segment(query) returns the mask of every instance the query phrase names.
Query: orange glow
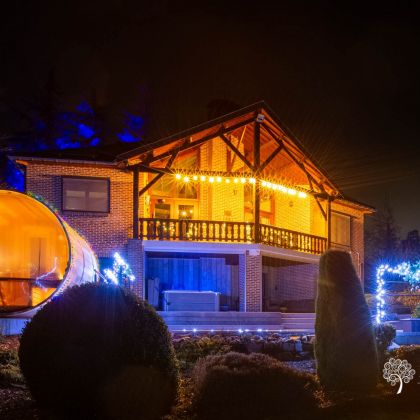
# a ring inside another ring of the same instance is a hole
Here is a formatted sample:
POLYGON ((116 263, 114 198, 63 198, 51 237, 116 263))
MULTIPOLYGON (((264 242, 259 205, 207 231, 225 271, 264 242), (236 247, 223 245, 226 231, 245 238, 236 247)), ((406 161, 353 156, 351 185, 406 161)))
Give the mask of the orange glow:
POLYGON ((8 191, 0 190, 0 311, 13 311, 35 306, 39 304, 53 293, 61 282, 69 261, 69 246, 66 234, 58 219, 53 212, 36 200, 23 194, 8 191))

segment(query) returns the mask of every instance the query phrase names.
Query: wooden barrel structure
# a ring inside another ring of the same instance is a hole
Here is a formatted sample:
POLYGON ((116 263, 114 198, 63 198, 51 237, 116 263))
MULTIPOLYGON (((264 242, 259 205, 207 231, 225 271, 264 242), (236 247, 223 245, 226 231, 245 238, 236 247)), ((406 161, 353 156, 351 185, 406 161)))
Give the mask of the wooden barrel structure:
POLYGON ((58 215, 47 206, 38 200, 22 193, 6 190, 0 190, 0 317, 29 318, 52 297, 63 292, 66 288, 87 282, 95 282, 98 269, 98 262, 94 252, 88 243, 58 215))

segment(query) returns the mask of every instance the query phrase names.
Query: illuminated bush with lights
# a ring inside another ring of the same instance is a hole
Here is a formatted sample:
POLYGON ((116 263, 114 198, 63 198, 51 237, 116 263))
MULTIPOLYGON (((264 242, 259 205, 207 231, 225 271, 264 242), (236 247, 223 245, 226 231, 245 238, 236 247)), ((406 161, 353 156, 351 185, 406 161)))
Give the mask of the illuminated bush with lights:
POLYGON ((317 405, 313 394, 316 388, 313 376, 290 368, 278 361, 266 355, 254 353, 249 355, 232 352, 225 355, 210 356, 199 360, 194 369, 193 375, 196 391, 196 399, 195 404, 199 419, 243 419, 288 418, 292 414, 298 418, 303 418, 303 415, 313 413, 317 405))
POLYGON ((378 375, 377 355, 370 313, 364 297, 360 281, 356 273, 349 253, 341 251, 329 250, 321 257, 316 307, 316 314, 315 333, 316 337, 315 348, 315 354, 317 365, 317 370, 321 385, 328 391, 345 391, 353 393, 359 393, 372 391, 377 383, 378 375))
POLYGON ((40 405, 77 416, 81 413, 116 418, 129 418, 133 415, 143 419, 155 419, 168 412, 176 397, 178 384, 178 370, 170 335, 165 324, 151 306, 123 288, 107 284, 84 284, 70 289, 44 306, 24 329, 19 352, 21 368, 31 392, 40 405))

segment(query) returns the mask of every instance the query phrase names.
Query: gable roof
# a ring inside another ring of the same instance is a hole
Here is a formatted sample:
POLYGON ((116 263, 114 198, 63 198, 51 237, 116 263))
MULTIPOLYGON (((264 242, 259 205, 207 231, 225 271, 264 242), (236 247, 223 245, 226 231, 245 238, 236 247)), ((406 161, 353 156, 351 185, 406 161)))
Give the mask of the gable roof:
MULTIPOLYGON (((284 149, 284 157, 295 163, 306 176, 310 180, 318 187, 312 189, 321 195, 326 194, 346 200, 338 188, 289 128, 285 125, 264 101, 260 101, 227 114, 158 140, 148 142, 133 148, 133 144, 118 144, 92 148, 43 151, 10 157, 16 160, 59 161, 115 165, 127 167, 167 159, 171 156, 173 152, 193 147, 220 136, 229 135, 247 127, 246 136, 251 142, 254 138, 257 115, 264 116, 261 122, 261 144, 266 145, 270 142, 284 149)), ((371 208, 348 198, 347 200, 367 208, 371 208)))
POLYGON ((319 186, 319 192, 326 192, 330 195, 341 196, 339 189, 314 160, 306 149, 288 127, 281 123, 278 117, 264 101, 261 101, 175 134, 141 146, 120 154, 116 158, 116 160, 131 165, 154 162, 158 160, 168 159, 174 151, 180 151, 197 146, 209 140, 234 133, 246 126, 249 128, 244 136, 253 143, 256 120, 258 115, 262 116, 260 135, 261 139, 261 145, 266 145, 270 142, 282 147, 286 158, 293 161, 311 179, 313 183, 319 186))

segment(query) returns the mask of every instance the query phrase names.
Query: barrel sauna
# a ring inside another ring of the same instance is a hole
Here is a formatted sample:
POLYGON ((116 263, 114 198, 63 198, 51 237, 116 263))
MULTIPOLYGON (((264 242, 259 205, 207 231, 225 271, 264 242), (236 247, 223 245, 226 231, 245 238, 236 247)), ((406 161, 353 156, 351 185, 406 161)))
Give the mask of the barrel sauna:
POLYGON ((6 190, 0 190, 0 317, 29 318, 44 304, 54 296, 63 292, 66 288, 83 283, 95 281, 98 268, 97 258, 87 241, 83 238, 60 217, 44 204, 34 198, 18 192, 6 190))

